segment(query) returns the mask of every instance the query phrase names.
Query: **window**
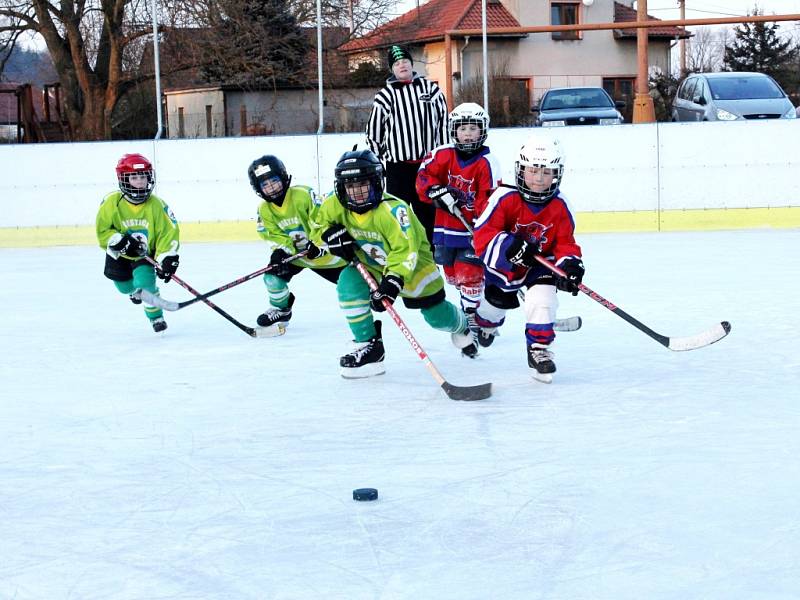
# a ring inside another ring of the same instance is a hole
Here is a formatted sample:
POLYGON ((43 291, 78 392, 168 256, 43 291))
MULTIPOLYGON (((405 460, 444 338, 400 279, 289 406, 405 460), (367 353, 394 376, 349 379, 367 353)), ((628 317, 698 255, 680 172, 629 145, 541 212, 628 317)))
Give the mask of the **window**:
POLYGON ((682 99, 691 101, 693 97, 694 89, 698 78, 691 78, 684 82, 684 83, 678 96, 682 99))
MULTIPOLYGON (((551 0, 551 25, 574 25, 579 23, 579 12, 580 2, 573 0, 551 0)), ((562 31, 560 32, 551 32, 552 39, 557 40, 576 40, 581 39, 581 31, 562 31)))

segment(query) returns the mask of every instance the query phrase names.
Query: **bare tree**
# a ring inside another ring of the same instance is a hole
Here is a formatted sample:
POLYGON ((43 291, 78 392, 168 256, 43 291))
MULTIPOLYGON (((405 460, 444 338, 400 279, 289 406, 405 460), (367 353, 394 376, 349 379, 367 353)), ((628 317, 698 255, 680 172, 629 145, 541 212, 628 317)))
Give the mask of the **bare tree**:
POLYGON ((727 30, 710 27, 699 27, 693 31, 693 37, 687 41, 687 71, 692 72, 709 72, 720 71, 722 67, 727 30))
MULTIPOLYGON (((64 95, 65 109, 76 139, 90 140, 111 139, 112 115, 121 98, 140 83, 154 78, 153 68, 141 64, 145 49, 152 40, 151 17, 148 0, 60 0, 57 4, 48 0, 0 0, 0 67, 23 33, 30 32, 41 35, 55 66, 64 95)), ((209 24, 209 17, 221 12, 217 0, 161 0, 161 33, 184 28, 202 28, 209 24)), ((369 27, 370 23, 385 16, 396 0, 352 0, 359 27, 369 27)), ((199 65, 200 53, 189 51, 175 53, 171 64, 162 66, 162 74, 199 65)), ((291 0, 298 22, 315 21, 315 0, 291 0), (307 10, 313 3, 314 11, 307 10)), ((325 0, 326 14, 331 23, 341 23, 346 13, 342 8, 350 0, 325 0)))

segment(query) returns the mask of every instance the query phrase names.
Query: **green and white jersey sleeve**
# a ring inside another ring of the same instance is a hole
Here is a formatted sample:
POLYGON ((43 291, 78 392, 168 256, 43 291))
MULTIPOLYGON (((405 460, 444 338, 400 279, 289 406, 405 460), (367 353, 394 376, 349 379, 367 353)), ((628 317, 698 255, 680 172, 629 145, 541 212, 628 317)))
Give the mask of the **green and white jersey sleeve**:
POLYGON ((143 204, 133 204, 127 201, 119 190, 106 195, 101 204, 96 219, 96 233, 99 246, 105 250, 109 240, 114 233, 129 234, 146 242, 149 256, 157 258, 168 252, 178 252, 180 244, 180 233, 178 224, 172 212, 164 201, 153 193, 143 204))
MULTIPOLYGON (((281 206, 265 201, 258 206, 257 234, 269 244, 269 252, 279 248, 291 255, 303 250, 308 246, 310 226, 320 207, 319 198, 309 186, 291 186, 281 206)), ((344 266, 345 262, 337 257, 329 254, 314 260, 302 258, 292 261, 295 265, 319 269, 344 266)))
POLYGON ((408 297, 425 297, 443 288, 443 281, 434 262, 424 229, 411 208, 404 201, 385 193, 384 199, 378 206, 364 214, 359 214, 346 210, 333 192, 326 197, 319 212, 312 235, 312 240, 317 244, 322 244, 321 235, 330 227, 339 223, 345 227, 358 244, 357 256, 377 278, 390 273, 403 277, 405 285, 401 295, 408 297))

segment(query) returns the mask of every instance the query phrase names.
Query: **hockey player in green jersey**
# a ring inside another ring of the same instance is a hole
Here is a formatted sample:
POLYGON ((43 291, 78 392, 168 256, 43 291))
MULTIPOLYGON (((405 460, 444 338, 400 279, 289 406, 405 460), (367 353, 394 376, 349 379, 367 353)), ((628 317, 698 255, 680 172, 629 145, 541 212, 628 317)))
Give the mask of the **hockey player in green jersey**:
POLYGON ((292 308, 295 298, 288 288, 289 281, 306 267, 332 283, 336 283, 345 262, 340 258, 322 251, 311 243, 308 237, 309 224, 318 212, 320 205, 318 198, 310 187, 298 185, 290 186, 291 179, 282 161, 273 155, 265 155, 253 161, 247 171, 251 185, 258 196, 263 199, 258 208, 257 232, 269 245, 271 270, 263 275, 271 307, 256 319, 260 327, 285 327, 292 315, 292 308), (288 263, 284 262, 288 257, 306 250, 310 254, 288 263))
MULTIPOLYGON (((119 190, 108 194, 103 200, 96 218, 96 232, 99 246, 106 251, 104 275, 111 280, 120 292, 129 296, 134 304, 141 304, 141 300, 133 294, 138 289, 143 289, 157 295, 156 275, 167 283, 177 270, 179 262, 179 227, 170 209, 164 201, 152 193, 155 183, 155 174, 151 163, 142 154, 126 154, 118 162, 116 168, 119 190), (145 256, 154 257, 158 265, 155 269, 145 260, 145 256)), ((144 303, 145 314, 156 332, 164 331, 167 327, 161 309, 144 303)))
POLYGON ((385 311, 383 300, 394 302, 399 294, 407 308, 420 309, 426 322, 435 329, 450 332, 454 345, 460 349, 471 343, 472 339, 465 313, 445 299, 444 282, 433 259, 425 230, 414 213, 404 201, 383 192, 383 168, 377 157, 369 150, 353 150, 342 155, 335 169, 335 191, 326 197, 316 219, 311 239, 319 246, 325 244, 328 251, 350 262, 356 260, 364 264, 379 283, 378 289, 373 293, 352 263, 341 272, 337 286, 338 299, 354 338, 355 349, 340 358, 341 373, 344 378, 366 377, 384 373, 384 351, 379 320, 374 322, 372 312, 385 311))

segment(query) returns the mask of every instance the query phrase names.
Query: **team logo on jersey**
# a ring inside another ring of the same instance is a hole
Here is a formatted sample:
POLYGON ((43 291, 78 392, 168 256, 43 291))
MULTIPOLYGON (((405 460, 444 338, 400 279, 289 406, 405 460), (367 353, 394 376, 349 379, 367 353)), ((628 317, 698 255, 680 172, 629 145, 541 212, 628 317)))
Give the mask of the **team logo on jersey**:
POLYGON ((361 245, 360 249, 367 255, 369 259, 382 266, 385 266, 387 261, 387 254, 381 246, 370 243, 361 245))
POLYGON ((164 209, 168 217, 174 225, 177 225, 177 221, 173 213, 169 207, 165 205, 164 209))
POLYGON ((517 223, 512 230, 511 233, 518 236, 522 236, 525 240, 537 242, 542 248, 548 242, 547 231, 553 227, 553 225, 546 226, 536 221, 533 221, 529 223, 517 223))
POLYGON ((471 211, 474 206, 475 192, 473 187, 474 179, 467 179, 459 175, 453 175, 448 172, 448 182, 447 186, 449 191, 454 197, 460 205, 464 206, 471 211))
POLYGON ((400 225, 404 231, 409 228, 410 224, 410 219, 407 211, 404 206, 398 206, 394 213, 397 220, 400 225))

